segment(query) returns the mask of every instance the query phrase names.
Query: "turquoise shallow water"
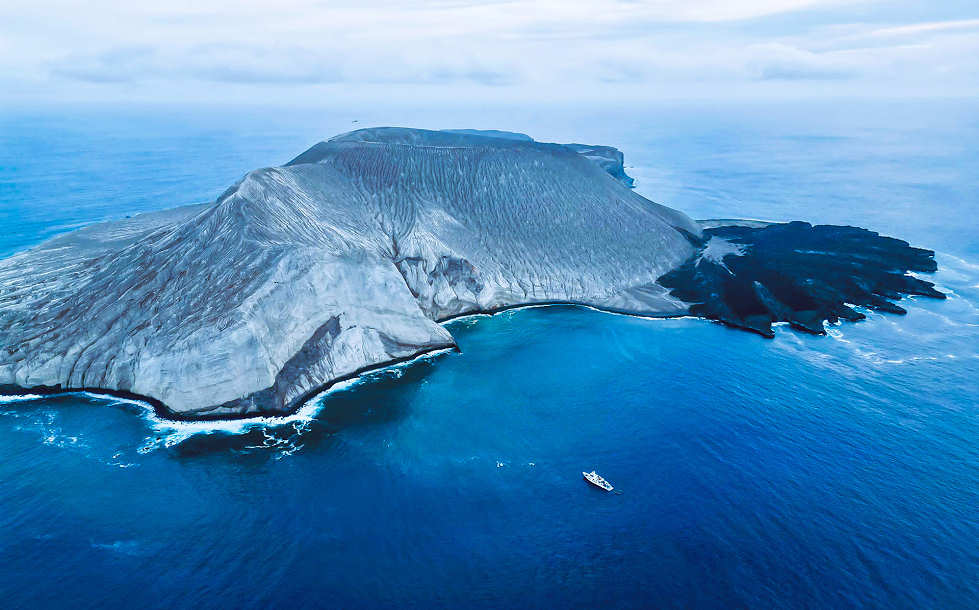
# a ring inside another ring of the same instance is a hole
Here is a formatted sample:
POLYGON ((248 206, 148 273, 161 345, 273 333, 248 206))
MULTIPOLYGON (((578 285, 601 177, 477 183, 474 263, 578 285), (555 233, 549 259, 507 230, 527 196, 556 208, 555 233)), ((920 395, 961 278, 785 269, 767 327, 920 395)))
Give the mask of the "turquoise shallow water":
POLYGON ((319 397, 293 419, 263 424, 177 425, 153 420, 142 406, 86 395, 0 399, 0 597, 5 607, 158 607, 593 606, 975 607, 979 602, 979 228, 979 116, 962 104, 891 106, 673 107, 484 113, 467 110, 270 115, 165 110, 10 113, 0 119, 0 251, 6 255, 77 224, 212 198, 249 168, 283 162, 317 139, 357 126, 349 122, 517 128, 544 139, 593 141, 621 146, 643 193, 698 217, 743 216, 859 224, 938 250, 939 272, 933 278, 951 299, 905 301, 907 317, 871 314, 866 322, 831 327, 829 337, 803 336, 783 327, 773 341, 698 320, 644 320, 567 307, 534 308, 458 320, 449 325, 463 349, 376 373, 319 397), (579 472, 596 468, 623 492, 606 495, 583 484, 579 472))

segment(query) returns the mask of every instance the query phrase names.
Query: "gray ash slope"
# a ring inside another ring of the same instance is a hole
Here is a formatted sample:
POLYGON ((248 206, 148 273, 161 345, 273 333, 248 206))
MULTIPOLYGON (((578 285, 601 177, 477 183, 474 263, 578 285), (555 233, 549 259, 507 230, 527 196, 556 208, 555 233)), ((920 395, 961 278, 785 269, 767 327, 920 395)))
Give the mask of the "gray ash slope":
POLYGON ((694 255, 701 228, 684 214, 649 201, 628 189, 595 161, 563 145, 467 133, 381 128, 352 132, 316 145, 285 166, 252 171, 212 204, 186 207, 92 226, 51 240, 0 262, 0 385, 30 389, 94 389, 145 396, 167 415, 190 418, 227 417, 289 411, 313 391, 357 371, 455 344, 438 319, 529 303, 571 302, 634 314, 665 315, 684 313, 688 307, 655 281, 694 255))

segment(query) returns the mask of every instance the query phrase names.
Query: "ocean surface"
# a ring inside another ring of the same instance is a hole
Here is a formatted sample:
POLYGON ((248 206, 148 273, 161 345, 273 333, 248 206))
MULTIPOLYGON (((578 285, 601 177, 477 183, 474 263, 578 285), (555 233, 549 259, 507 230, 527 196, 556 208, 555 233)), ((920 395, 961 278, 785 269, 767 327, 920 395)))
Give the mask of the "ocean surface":
POLYGON ((289 419, 180 425, 156 419, 141 404, 85 394, 0 397, 0 606, 7 608, 604 607, 979 608, 979 110, 973 102, 825 102, 817 104, 679 104, 599 108, 227 109, 143 108, 8 109, 0 112, 0 255, 5 256, 85 223, 212 199, 249 169, 283 163, 320 139, 369 124, 523 130, 539 139, 617 145, 641 193, 699 218, 742 217, 860 225, 936 250, 940 271, 932 277, 949 300, 905 299, 906 317, 870 313, 867 321, 828 327, 828 337, 813 337, 781 327, 774 341, 695 319, 647 320, 569 307, 527 308, 451 322, 461 349, 377 372, 322 394, 289 419), (622 493, 604 493, 585 484, 580 472, 596 469, 622 493))

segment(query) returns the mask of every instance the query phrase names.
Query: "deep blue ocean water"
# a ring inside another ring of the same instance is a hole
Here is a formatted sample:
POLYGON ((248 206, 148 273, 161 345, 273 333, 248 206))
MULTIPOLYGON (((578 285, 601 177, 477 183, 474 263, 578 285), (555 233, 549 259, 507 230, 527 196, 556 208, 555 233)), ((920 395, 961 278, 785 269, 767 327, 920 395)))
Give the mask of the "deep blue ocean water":
POLYGON ((828 337, 801 335, 783 326, 774 341, 695 319, 645 320, 568 307, 522 309, 450 323, 462 350, 379 372, 318 397, 295 418, 262 424, 173 424, 152 419, 141 405, 87 395, 0 399, 0 605, 10 608, 301 607, 782 607, 973 608, 979 603, 979 113, 970 103, 824 103, 819 104, 685 105, 601 108, 336 110, 77 109, 8 110, 0 116, 0 256, 88 222, 213 198, 250 168, 282 163, 322 138, 366 124, 515 129, 544 139, 620 146, 643 194, 699 217, 741 217, 857 224, 939 251, 935 280, 950 300, 906 299, 907 317, 870 314, 866 322, 830 327, 828 337), (623 493, 607 494, 586 486, 579 473, 595 468, 623 493))

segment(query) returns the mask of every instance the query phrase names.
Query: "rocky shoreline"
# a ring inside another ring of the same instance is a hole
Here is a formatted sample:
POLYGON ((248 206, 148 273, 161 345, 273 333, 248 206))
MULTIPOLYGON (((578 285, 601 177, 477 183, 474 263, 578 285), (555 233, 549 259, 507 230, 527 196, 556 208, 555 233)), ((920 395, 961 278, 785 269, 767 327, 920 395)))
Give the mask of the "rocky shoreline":
POLYGON ((862 228, 790 222, 786 223, 745 223, 713 226, 704 230, 700 251, 683 265, 660 278, 659 282, 672 290, 671 294, 689 303, 691 314, 754 332, 769 338, 774 337, 773 323, 784 322, 799 330, 814 334, 825 334, 824 323, 835 323, 841 319, 852 321, 864 319, 865 315, 852 308, 858 306, 889 313, 906 314, 905 310, 893 302, 908 294, 943 299, 945 295, 934 288, 934 284, 913 276, 909 272, 933 272, 937 270, 933 251, 911 247, 907 242, 883 236, 862 228))

